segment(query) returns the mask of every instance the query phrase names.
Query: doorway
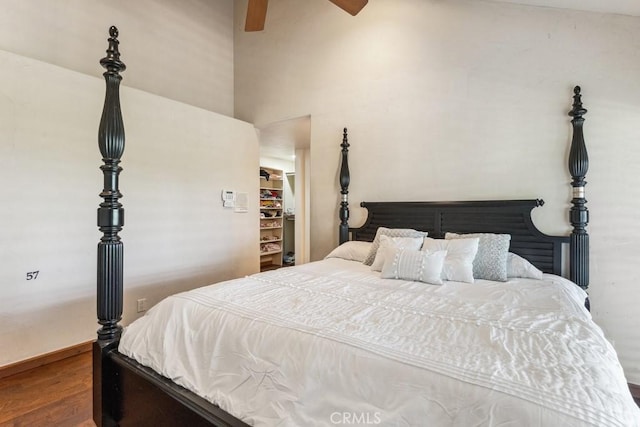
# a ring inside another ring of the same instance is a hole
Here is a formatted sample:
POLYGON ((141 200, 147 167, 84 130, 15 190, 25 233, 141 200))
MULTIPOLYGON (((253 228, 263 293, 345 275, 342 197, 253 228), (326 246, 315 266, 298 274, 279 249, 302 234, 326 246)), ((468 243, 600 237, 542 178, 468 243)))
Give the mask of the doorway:
POLYGON ((257 127, 260 150, 260 166, 281 169, 284 173, 283 230, 282 247, 283 264, 287 265, 308 263, 310 259, 310 159, 310 115, 278 121, 257 127))

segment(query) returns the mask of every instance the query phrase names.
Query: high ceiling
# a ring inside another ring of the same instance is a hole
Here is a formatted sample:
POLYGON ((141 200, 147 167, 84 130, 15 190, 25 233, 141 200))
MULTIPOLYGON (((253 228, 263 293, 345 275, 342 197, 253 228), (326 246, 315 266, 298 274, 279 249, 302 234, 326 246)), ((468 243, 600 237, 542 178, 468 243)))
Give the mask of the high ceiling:
POLYGON ((280 159, 293 162, 295 150, 302 148, 308 148, 310 141, 310 115, 282 121, 259 127, 260 151, 260 156, 280 159))
MULTIPOLYGON (((290 121, 286 121, 261 128, 261 156, 290 160, 295 149, 308 144, 309 130, 309 117, 290 121)), ((534 6, 577 10, 635 16, 640 16, 640 0, 486 0, 489 1, 534 6)))
POLYGON ((640 16, 640 0, 489 0, 496 2, 520 4, 526 5, 548 7, 570 9, 606 13, 636 16, 640 16))

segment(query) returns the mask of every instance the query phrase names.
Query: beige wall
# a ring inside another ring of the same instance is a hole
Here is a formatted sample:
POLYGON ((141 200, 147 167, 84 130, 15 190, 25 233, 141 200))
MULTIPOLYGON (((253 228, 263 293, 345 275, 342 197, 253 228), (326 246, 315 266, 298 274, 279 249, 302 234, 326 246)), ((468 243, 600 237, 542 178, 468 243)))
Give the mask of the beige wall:
MULTIPOLYGON (((94 339, 97 328, 95 305, 96 267, 96 246, 100 236, 96 226, 96 210, 101 200, 98 196, 102 188, 97 133, 105 89, 103 80, 32 59, 0 51, 3 74, 0 85, 0 156, 3 160, 0 177, 5 186, 0 214, 0 260, 0 366, 94 339), (27 280, 27 272, 40 271, 36 280, 27 280)), ((136 300, 145 297, 149 307, 170 294, 258 271, 258 195, 256 180, 259 158, 258 143, 254 127, 247 123, 131 88, 123 87, 121 94, 126 133, 126 147, 122 163, 121 186, 126 221, 122 236, 125 246, 125 266, 124 325, 137 317, 136 300), (221 192, 223 188, 246 192, 249 198, 248 213, 238 213, 222 207, 221 192)))
POLYGON ((53 64, 94 76, 101 72, 98 62, 105 50, 109 26, 114 25, 119 28, 123 59, 128 68, 125 85, 226 115, 233 116, 233 0, 108 0, 0 0, 0 49, 53 64))
POLYGON ((123 74, 122 103, 127 138, 121 180, 126 219, 122 236, 125 243, 125 281, 124 324, 137 317, 136 300, 145 297, 149 306, 172 293, 258 271, 259 259, 255 249, 258 236, 256 173, 259 162, 258 142, 252 125, 223 116, 233 114, 233 4, 232 0, 40 1, 0 0, 0 60, 3 64, 0 85, 0 156, 3 160, 0 177, 6 188, 0 213, 0 347, 0 366, 96 338, 95 289, 96 247, 99 237, 95 219, 102 182, 96 135, 105 91, 99 59, 104 56, 109 25, 119 26, 122 57, 128 68, 123 74), (222 187, 249 193, 249 213, 239 214, 221 207, 222 187), (26 280, 26 272, 40 271, 36 280, 26 280))
POLYGON ((614 343, 630 381, 640 385, 640 335, 636 314, 640 301, 638 260, 640 256, 640 222, 634 219, 640 207, 640 179, 634 166, 640 162, 640 43, 640 18, 467 0, 375 0, 354 18, 326 1, 271 0, 264 33, 243 33, 241 23, 246 0, 236 2, 235 59, 235 116, 258 125, 293 117, 311 114, 311 225, 312 259, 319 259, 337 244, 338 169, 342 126, 349 127, 351 150, 351 225, 357 225, 364 219, 359 201, 396 200, 454 200, 508 198, 542 198, 548 203, 533 214, 537 225, 548 234, 568 233, 569 181, 566 163, 571 130, 568 117, 573 85, 582 85, 587 113, 585 131, 591 161, 587 189, 591 219, 591 299, 594 318, 614 343))

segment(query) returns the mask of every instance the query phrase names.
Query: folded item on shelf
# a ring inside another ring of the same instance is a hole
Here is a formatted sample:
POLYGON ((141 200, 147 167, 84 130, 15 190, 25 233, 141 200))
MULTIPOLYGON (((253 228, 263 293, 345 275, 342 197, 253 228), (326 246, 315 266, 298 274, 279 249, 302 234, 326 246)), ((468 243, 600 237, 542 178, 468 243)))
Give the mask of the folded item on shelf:
POLYGON ((261 249, 260 247, 261 252, 273 252, 281 250, 281 248, 280 244, 272 242, 268 243, 261 244, 261 249))

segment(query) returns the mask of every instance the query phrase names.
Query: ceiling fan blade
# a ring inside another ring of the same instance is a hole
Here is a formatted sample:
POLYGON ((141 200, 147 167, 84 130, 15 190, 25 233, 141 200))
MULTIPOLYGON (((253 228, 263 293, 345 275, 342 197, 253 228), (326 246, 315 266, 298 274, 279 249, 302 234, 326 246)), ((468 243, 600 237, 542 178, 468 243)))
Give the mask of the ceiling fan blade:
POLYGON ((368 0, 329 0, 333 3, 347 12, 353 16, 357 15, 368 2, 368 0))
POLYGON ((245 25, 245 31, 249 32, 254 31, 262 31, 264 28, 267 10, 268 0, 249 0, 247 10, 245 25))

